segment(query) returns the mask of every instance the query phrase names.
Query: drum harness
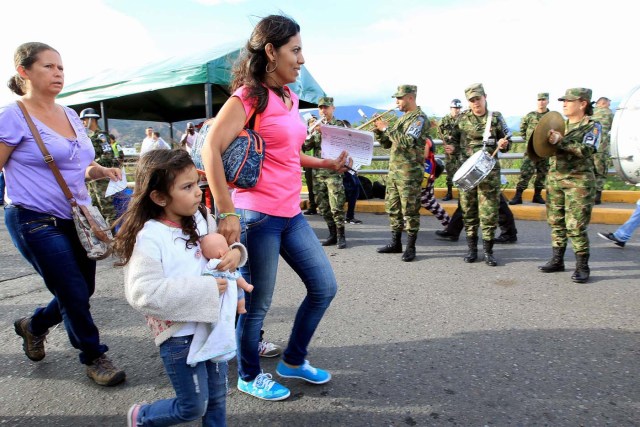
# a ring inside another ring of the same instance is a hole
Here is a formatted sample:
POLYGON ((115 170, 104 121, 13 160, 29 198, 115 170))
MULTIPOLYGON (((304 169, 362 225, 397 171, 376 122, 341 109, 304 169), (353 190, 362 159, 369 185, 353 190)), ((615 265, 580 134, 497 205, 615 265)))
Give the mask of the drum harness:
POLYGON ((488 141, 489 141, 491 134, 491 126, 492 114, 493 114, 490 110, 487 115, 487 120, 485 128, 483 135, 483 151, 486 151, 486 146, 488 141))

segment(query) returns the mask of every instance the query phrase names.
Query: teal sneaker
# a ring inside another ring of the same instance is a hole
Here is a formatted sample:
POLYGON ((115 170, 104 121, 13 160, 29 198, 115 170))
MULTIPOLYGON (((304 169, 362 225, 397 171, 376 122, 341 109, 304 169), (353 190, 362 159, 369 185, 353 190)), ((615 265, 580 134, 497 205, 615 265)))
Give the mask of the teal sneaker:
POLYGON ((298 378, 314 384, 324 384, 331 380, 331 374, 324 370, 311 366, 307 360, 305 360, 303 365, 293 368, 288 366, 281 360, 276 367, 276 371, 279 376, 286 378, 298 378))
POLYGON ((268 373, 260 373, 254 380, 247 382, 238 377, 237 389, 252 396, 265 400, 274 401, 284 400, 290 396, 290 390, 273 380, 272 379, 272 375, 268 373))

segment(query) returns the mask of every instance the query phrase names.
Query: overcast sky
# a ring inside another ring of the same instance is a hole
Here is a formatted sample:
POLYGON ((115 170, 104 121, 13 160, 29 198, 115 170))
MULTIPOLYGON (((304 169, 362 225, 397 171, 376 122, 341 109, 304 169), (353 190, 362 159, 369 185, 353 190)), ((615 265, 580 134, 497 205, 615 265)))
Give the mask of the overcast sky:
MULTIPOLYGON (((567 87, 591 87, 595 97, 606 96, 618 101, 640 82, 637 66, 637 16, 630 1, 614 0, 485 0, 387 0, 309 1, 219 0, 54 0, 31 0, 27 2, 3 2, 0 32, 0 78, 5 83, 14 72, 13 53, 18 45, 27 41, 40 41, 52 45, 62 54, 68 84, 110 68, 125 68, 237 40, 246 41, 259 17, 282 11, 300 23, 306 66, 327 94, 334 97, 337 105, 365 105, 387 109, 394 105, 391 96, 399 84, 417 84, 418 103, 431 114, 444 115, 452 98, 464 99, 464 87, 482 81, 487 92, 490 109, 499 111, 508 116, 525 114, 535 108, 537 92, 551 92, 551 109, 562 110, 557 100, 567 87)), ((4 84, 0 92, 0 104, 8 102, 13 98, 4 84)))

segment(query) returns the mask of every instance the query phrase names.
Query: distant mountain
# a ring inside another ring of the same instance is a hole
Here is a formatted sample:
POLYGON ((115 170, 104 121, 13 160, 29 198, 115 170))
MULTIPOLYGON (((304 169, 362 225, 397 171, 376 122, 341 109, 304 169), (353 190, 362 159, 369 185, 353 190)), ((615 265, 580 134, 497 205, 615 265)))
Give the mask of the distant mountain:
MULTIPOLYGON (((371 118, 376 113, 381 113, 385 111, 371 107, 360 105, 352 105, 350 106, 336 106, 334 115, 337 119, 349 121, 352 126, 355 126, 371 118), (363 111, 367 118, 366 119, 361 116, 358 111, 359 109, 363 111)), ((300 112, 302 118, 305 114, 310 113, 317 117, 319 116, 318 109, 307 109, 300 112)), ((396 111, 396 115, 400 116, 403 113, 396 111)))
POLYGON ((520 125, 522 118, 521 116, 507 116, 505 117, 504 117, 508 127, 512 132, 519 132, 520 130, 520 125))

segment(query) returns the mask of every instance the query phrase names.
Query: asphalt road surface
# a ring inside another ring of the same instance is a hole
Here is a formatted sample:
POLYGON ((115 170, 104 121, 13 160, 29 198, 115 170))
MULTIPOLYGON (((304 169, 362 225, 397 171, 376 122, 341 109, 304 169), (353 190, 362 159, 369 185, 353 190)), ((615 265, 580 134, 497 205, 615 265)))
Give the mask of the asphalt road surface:
MULTIPOLYGON (((433 232, 440 227, 435 217, 423 216, 416 261, 401 263, 399 254, 383 255, 374 250, 389 239, 388 221, 385 215, 359 214, 364 224, 347 226, 348 249, 326 248, 338 279, 339 291, 312 341, 308 358, 312 364, 329 370, 334 378, 326 385, 312 386, 297 380, 281 380, 293 393, 283 402, 264 402, 236 391, 236 362, 231 362, 230 393, 227 401, 228 425, 297 426, 640 426, 640 318, 640 244, 637 239, 622 250, 595 236, 597 231, 614 230, 615 226, 592 225, 590 230, 592 278, 588 284, 573 284, 570 279, 574 264, 573 253, 568 249, 566 273, 542 274, 535 268, 551 256, 549 229, 545 222, 518 221, 518 244, 495 246, 498 267, 463 262, 466 245, 463 239, 456 243, 435 241, 433 232)), ((13 319, 30 314, 38 304, 46 304, 51 297, 40 279, 17 252, 0 220, 0 426, 123 426, 131 403, 170 397, 174 394, 142 316, 129 307, 123 296, 122 272, 108 261, 99 262, 96 293, 92 300, 92 311, 113 362, 127 370, 126 384, 109 389, 95 385, 87 377, 61 325, 49 334, 46 344, 47 357, 39 363, 29 361, 22 352, 21 340, 13 331, 13 319)), ((271 310, 265 320, 266 338, 285 346, 295 313, 305 291, 301 282, 289 267, 282 262, 271 310)), ((320 239, 328 234, 322 218, 308 217, 320 239)), ((274 373, 277 359, 263 359, 263 371, 274 373)))

